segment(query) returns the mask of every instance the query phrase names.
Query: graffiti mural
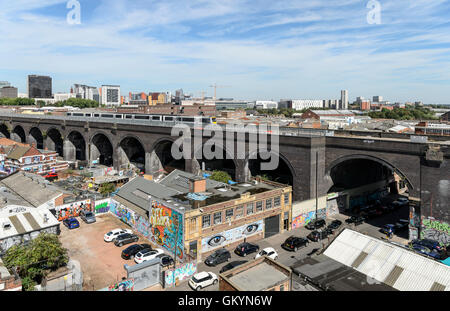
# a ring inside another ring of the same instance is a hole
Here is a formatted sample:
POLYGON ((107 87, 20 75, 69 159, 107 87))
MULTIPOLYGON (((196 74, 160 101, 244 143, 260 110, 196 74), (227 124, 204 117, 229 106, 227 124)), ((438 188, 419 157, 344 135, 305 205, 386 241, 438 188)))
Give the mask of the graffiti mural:
POLYGON ((110 199, 105 199, 103 200, 95 201, 95 205, 94 210, 95 214, 100 214, 109 212, 110 206, 110 199))
POLYGON ((442 245, 446 245, 450 244, 450 227, 448 223, 438 221, 432 218, 427 218, 422 220, 421 239, 429 239, 437 241, 442 245))
POLYGON ((114 201, 116 200, 111 200, 110 203, 110 212, 114 214, 117 217, 123 222, 131 226, 132 227, 134 227, 134 212, 118 202, 114 201))
POLYGON ((234 243, 243 239, 263 232, 264 226, 263 219, 253 223, 246 224, 242 226, 218 233, 202 239, 202 243, 201 252, 203 253, 208 252, 221 247, 234 243))
POLYGON ((181 281, 187 280, 188 279, 193 275, 196 273, 197 269, 196 263, 195 262, 191 262, 185 264, 174 271, 173 269, 166 270, 165 275, 165 283, 166 287, 168 287, 173 286, 176 281, 176 280, 181 281))
MULTIPOLYGON (((293 219, 292 224, 292 229, 293 229, 305 226, 311 221, 316 219, 315 211, 312 211, 307 213, 301 214, 293 219)), ((317 215, 318 213, 318 219, 326 219, 327 214, 327 210, 326 208, 324 209, 319 209, 317 215)))
POLYGON ((133 291, 134 289, 134 280, 132 279, 127 279, 112 285, 108 287, 108 290, 111 291, 133 291))
POLYGON ((56 212, 56 216, 59 221, 61 221, 71 217, 77 217, 81 214, 80 213, 82 210, 91 211, 91 203, 90 199, 86 200, 71 203, 62 205, 55 208, 56 212))
POLYGON ((156 201, 153 200, 150 218, 151 232, 151 240, 174 254, 176 253, 181 260, 184 256, 183 225, 183 218, 182 214, 163 205, 156 201))

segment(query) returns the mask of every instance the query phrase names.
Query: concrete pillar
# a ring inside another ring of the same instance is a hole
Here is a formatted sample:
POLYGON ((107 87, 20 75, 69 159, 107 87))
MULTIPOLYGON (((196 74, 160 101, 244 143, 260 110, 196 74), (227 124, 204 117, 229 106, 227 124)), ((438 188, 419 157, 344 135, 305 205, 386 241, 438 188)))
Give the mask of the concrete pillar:
POLYGON ((63 150, 64 158, 67 161, 76 161, 76 149, 75 145, 70 141, 71 140, 65 139, 63 144, 64 144, 63 150))
POLYGON ((148 157, 149 157, 148 164, 147 166, 147 153, 146 156, 146 169, 148 165, 150 174, 157 175, 163 170, 163 166, 159 158, 154 150, 153 150, 148 157))
POLYGON ((21 138, 20 137, 17 133, 11 132, 10 139, 11 139, 17 142, 22 142, 21 138))
POLYGON ((129 160, 124 150, 119 146, 118 146, 115 151, 113 155, 113 163, 114 169, 119 170, 129 169, 128 168, 129 160))
POLYGON ((245 159, 238 159, 236 160, 235 177, 235 181, 240 182, 245 182, 249 180, 251 176, 250 171, 248 167, 248 162, 245 161, 245 159))

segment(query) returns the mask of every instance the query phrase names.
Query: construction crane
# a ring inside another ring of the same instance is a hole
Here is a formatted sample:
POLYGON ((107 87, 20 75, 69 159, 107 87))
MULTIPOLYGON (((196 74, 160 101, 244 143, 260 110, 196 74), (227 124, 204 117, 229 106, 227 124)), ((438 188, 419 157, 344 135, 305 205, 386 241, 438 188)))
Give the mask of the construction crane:
POLYGON ((217 99, 216 94, 217 88, 222 88, 229 87, 231 86, 223 85, 225 86, 217 85, 215 82, 215 84, 208 86, 214 88, 214 100, 216 100, 217 99))

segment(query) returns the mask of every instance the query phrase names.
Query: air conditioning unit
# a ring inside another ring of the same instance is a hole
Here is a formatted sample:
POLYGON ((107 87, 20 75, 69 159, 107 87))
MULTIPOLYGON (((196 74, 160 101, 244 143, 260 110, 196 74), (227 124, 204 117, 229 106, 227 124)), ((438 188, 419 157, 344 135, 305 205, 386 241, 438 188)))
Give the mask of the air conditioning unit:
POLYGON ((46 223, 48 222, 49 218, 47 217, 47 213, 44 213, 43 216, 43 222, 46 223))
POLYGON ((3 230, 8 230, 12 228, 12 227, 11 223, 7 222, 4 222, 3 224, 2 222, 2 226, 3 230))

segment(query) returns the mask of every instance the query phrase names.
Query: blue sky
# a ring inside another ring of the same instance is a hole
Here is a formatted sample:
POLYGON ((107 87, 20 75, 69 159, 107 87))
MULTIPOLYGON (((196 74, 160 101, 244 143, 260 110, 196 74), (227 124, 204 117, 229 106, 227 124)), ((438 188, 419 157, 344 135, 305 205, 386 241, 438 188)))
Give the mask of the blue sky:
POLYGON ((72 83, 83 83, 96 86, 103 84, 121 84, 123 94, 132 91, 173 91, 179 87, 199 97, 202 90, 212 97, 214 91, 208 86, 214 83, 230 86, 218 89, 218 96, 245 99, 338 99, 341 89, 348 89, 352 101, 358 96, 382 95, 390 101, 422 100, 426 103, 450 103, 450 0, 379 0, 381 11, 381 24, 368 24, 367 19, 369 0, 287 0, 281 1, 253 0, 183 0, 146 1, 140 0, 81 0, 81 25, 71 25, 66 22, 68 0, 0 0, 0 80, 7 80, 19 88, 19 92, 26 92, 26 75, 31 74, 52 75, 54 92, 68 92, 72 83))

